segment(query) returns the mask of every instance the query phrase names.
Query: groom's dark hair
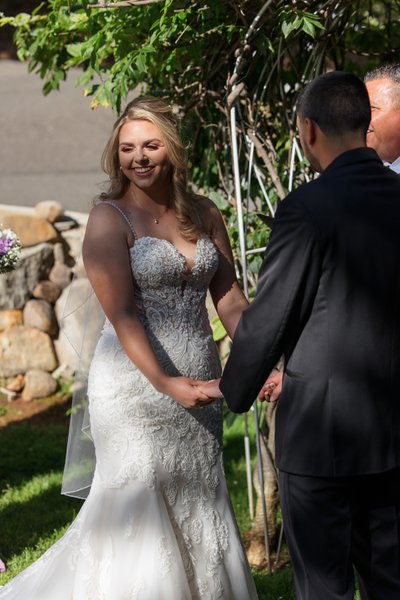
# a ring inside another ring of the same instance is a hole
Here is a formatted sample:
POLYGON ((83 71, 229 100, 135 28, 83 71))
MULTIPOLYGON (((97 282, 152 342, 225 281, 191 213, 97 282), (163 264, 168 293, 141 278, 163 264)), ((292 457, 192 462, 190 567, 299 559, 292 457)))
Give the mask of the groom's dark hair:
POLYGON ((297 113, 301 119, 308 118, 314 121, 326 135, 337 136, 347 133, 360 131, 365 135, 369 126, 371 115, 370 103, 366 87, 362 80, 352 74, 340 71, 334 71, 320 76, 311 81, 300 93, 296 105, 297 113))

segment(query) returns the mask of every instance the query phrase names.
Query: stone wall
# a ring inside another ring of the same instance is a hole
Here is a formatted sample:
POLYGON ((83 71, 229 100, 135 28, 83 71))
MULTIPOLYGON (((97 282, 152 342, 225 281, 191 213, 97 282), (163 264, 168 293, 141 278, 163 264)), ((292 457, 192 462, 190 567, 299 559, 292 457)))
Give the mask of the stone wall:
POLYGON ((69 292, 74 271, 81 281, 77 287, 81 289, 83 295, 87 293, 88 283, 83 269, 78 266, 87 215, 78 213, 66 213, 57 202, 45 201, 36 205, 34 209, 23 209, 0 205, 0 227, 10 227, 20 238, 22 246, 22 256, 15 271, 0 275, 0 377, 3 384, 0 391, 11 398, 19 393, 25 401, 54 394, 57 389, 57 380, 62 374, 67 375, 72 373, 76 360, 76 356, 68 341, 60 332, 60 321, 64 305, 69 292))

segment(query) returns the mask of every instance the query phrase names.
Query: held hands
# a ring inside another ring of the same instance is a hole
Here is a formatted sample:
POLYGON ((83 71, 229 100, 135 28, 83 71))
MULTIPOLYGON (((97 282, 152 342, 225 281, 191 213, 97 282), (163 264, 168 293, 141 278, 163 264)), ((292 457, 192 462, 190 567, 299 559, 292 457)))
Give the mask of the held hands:
POLYGON ((273 370, 267 379, 259 393, 258 398, 261 402, 265 401, 270 402, 276 402, 281 394, 282 389, 282 385, 283 373, 276 369, 273 370))
POLYGON ((218 379, 214 379, 207 382, 201 382, 198 388, 210 398, 213 399, 222 398, 223 396, 219 388, 220 378, 218 379))
POLYGON ((194 408, 206 405, 214 401, 216 397, 221 397, 221 394, 218 389, 218 396, 211 395, 212 391, 216 391, 217 386, 209 387, 210 396, 207 391, 210 382, 202 381, 180 376, 181 377, 168 377, 166 381, 160 390, 172 398, 181 405, 186 408, 194 408))

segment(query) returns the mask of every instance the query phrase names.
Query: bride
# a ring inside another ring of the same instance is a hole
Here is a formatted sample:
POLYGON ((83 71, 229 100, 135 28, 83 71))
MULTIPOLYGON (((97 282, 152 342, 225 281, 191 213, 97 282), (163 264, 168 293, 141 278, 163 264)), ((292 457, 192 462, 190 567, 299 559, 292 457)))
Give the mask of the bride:
POLYGON ((256 600, 257 596, 229 499, 222 465, 222 400, 209 398, 203 382, 220 377, 219 357, 213 341, 205 303, 208 289, 222 322, 231 338, 247 303, 236 281, 230 245, 221 215, 211 201, 186 191, 186 155, 171 108, 162 100, 148 96, 134 99, 117 121, 103 155, 103 167, 110 177, 109 190, 102 194, 90 214, 83 246, 83 256, 87 274, 107 318, 91 364, 88 385, 90 425, 96 451, 96 467, 89 495, 67 533, 36 562, 0 590, 0 599, 49 600, 256 600))

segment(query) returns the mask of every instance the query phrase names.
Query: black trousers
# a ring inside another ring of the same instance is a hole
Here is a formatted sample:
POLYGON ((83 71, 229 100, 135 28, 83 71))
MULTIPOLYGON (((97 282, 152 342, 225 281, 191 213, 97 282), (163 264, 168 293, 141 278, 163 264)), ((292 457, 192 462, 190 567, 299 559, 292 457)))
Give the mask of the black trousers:
POLYGON ((285 534, 293 566, 297 600, 354 600, 354 568, 358 576, 362 600, 400 600, 400 468, 381 474, 340 478, 309 477, 280 472, 280 491, 285 534))

